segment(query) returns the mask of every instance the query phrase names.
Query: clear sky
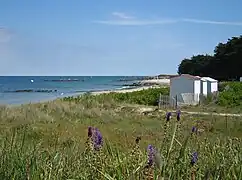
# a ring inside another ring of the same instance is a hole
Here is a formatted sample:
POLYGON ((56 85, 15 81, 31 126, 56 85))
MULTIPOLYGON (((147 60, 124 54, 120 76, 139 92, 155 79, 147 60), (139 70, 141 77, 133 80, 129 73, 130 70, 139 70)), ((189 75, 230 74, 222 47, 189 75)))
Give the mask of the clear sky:
POLYGON ((5 1, 1 0, 0 6, 0 75, 154 75, 164 73, 176 73, 178 65, 183 58, 202 53, 213 53, 214 47, 220 42, 225 42, 229 37, 242 35, 242 0, 236 0, 142 0, 9 0, 5 1))

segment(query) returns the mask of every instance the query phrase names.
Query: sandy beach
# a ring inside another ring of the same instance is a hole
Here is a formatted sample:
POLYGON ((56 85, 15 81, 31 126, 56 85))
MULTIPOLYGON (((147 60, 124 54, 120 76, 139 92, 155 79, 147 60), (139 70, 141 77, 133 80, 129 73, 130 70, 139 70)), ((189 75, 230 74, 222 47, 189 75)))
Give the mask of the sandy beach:
POLYGON ((160 86, 147 86, 145 87, 140 87, 129 89, 112 90, 99 91, 91 92, 92 95, 96 95, 108 93, 126 93, 130 92, 139 91, 151 88, 157 88, 160 86))
POLYGON ((137 91, 139 91, 151 88, 160 88, 162 86, 167 85, 165 86, 169 85, 170 81, 169 79, 152 79, 148 80, 143 80, 139 82, 144 85, 144 86, 140 87, 135 87, 131 89, 125 89, 113 90, 109 90, 101 91, 91 92, 92 95, 96 95, 108 93, 127 93, 137 91), (150 84, 148 86, 146 85, 145 87, 145 83, 146 84, 150 84))
POLYGON ((164 85, 169 85, 170 83, 170 79, 151 79, 149 80, 143 80, 139 83, 144 84, 149 84, 164 85))

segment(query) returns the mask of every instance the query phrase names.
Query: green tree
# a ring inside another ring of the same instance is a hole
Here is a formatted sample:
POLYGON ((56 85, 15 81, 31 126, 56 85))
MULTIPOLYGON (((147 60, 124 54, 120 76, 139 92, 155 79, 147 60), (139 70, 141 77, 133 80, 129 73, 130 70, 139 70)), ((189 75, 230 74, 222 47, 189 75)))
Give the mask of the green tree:
POLYGON ((240 78, 242 75, 242 69, 241 71, 242 63, 242 36, 239 37, 232 37, 232 39, 230 39, 225 43, 220 43, 215 47, 214 54, 215 52, 214 56, 217 62, 216 64, 219 69, 220 69, 220 73, 216 72, 217 74, 214 75, 218 75, 222 78, 219 79, 228 80, 239 80, 239 76, 240 78))
POLYGON ((186 59, 182 60, 182 61, 178 68, 178 74, 188 74, 202 76, 207 76, 209 73, 209 65, 210 65, 213 58, 213 56, 207 55, 199 55, 191 57, 191 59, 186 59))
POLYGON ((193 56, 189 59, 185 59, 181 61, 180 65, 178 67, 178 74, 187 74, 203 76, 208 76, 213 77, 219 80, 238 80, 242 75, 242 69, 241 71, 242 63, 242 36, 238 36, 240 37, 232 37, 232 39, 227 39, 229 40, 225 43, 220 43, 215 47, 214 54, 213 56, 209 55, 201 55, 193 56))

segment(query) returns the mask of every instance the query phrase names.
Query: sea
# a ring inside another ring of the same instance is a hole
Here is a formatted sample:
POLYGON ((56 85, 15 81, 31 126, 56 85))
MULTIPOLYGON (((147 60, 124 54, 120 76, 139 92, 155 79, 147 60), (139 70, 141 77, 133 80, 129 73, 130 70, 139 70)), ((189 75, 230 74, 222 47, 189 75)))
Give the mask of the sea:
POLYGON ((97 91, 122 89, 133 88, 128 84, 131 84, 143 78, 144 77, 138 76, 134 77, 128 76, 0 76, 0 105, 18 105, 22 104, 35 103, 52 100, 59 98, 70 96, 74 96, 89 92, 97 91))

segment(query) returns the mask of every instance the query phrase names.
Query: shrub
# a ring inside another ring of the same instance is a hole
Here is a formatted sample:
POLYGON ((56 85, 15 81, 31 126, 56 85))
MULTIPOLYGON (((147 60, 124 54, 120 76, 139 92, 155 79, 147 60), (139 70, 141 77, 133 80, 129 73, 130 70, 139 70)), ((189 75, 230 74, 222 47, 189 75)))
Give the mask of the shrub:
POLYGON ((219 105, 224 106, 234 107, 238 106, 242 106, 242 83, 240 82, 227 82, 225 87, 224 87, 222 92, 219 93, 218 102, 219 105))
POLYGON ((146 105, 157 105, 158 99, 160 94, 165 95, 169 95, 169 89, 167 88, 152 88, 148 89, 139 91, 135 91, 130 93, 113 93, 112 95, 115 100, 119 102, 123 102, 139 104, 146 105))
POLYGON ((84 99, 89 101, 108 102, 106 101, 113 102, 111 101, 117 102, 121 102, 134 104, 147 105, 157 105, 158 103, 158 99, 160 94, 165 95, 169 95, 169 88, 167 87, 163 87, 159 88, 153 88, 145 89, 140 91, 136 91, 125 93, 120 93, 112 92, 114 93, 101 94, 97 96, 84 95, 79 97, 67 97, 62 100, 69 101, 71 101, 78 102, 82 100, 83 101, 84 99))

